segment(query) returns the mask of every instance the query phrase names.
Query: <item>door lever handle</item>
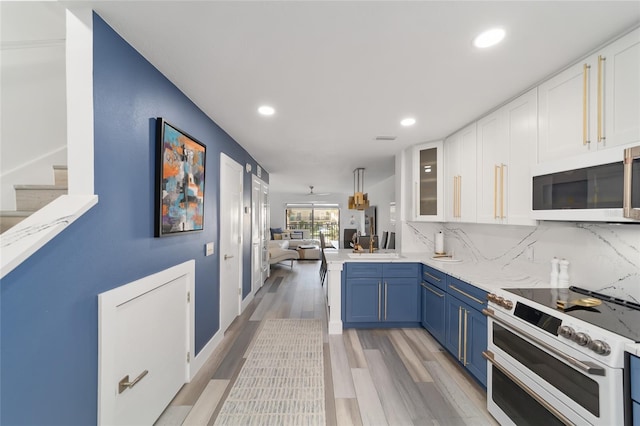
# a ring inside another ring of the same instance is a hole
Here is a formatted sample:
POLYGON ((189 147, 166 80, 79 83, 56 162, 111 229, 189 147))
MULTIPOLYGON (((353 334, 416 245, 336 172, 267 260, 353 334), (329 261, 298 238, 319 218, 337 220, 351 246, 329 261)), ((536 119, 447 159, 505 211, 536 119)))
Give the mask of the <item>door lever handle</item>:
POLYGON ((224 260, 226 260, 234 257, 233 255, 229 255, 225 254, 224 256, 224 260))
POLYGON ((133 381, 129 382, 129 375, 127 375, 123 378, 122 378, 118 384, 118 391, 119 395, 121 393, 128 388, 132 388, 141 380, 148 374, 148 370, 144 370, 140 375, 136 377, 133 381))

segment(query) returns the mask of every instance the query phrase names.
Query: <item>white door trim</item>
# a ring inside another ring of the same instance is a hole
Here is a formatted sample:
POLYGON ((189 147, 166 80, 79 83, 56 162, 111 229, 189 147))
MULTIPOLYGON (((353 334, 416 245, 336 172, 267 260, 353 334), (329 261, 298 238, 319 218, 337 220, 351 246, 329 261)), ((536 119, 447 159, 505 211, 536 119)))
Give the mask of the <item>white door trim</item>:
MULTIPOLYGON (((232 300, 227 301, 227 303, 235 303, 237 307, 236 316, 242 312, 242 292, 243 270, 242 247, 243 249, 243 215, 242 211, 243 193, 244 169, 240 164, 224 153, 220 153, 220 181, 222 185, 223 180, 222 176, 225 170, 225 164, 231 167, 234 171, 239 173, 240 179, 238 190, 240 194, 240 208, 238 211, 239 230, 238 243, 233 253, 225 253, 222 238, 220 236, 219 248, 220 246, 219 255, 220 262, 219 275, 220 290, 219 305, 219 316, 220 330, 224 332, 229 324, 223 324, 222 311, 222 286, 224 281, 223 272, 224 255, 229 254, 238 258, 238 282, 236 288, 238 289, 236 303, 232 300)), ((220 195, 220 225, 221 229, 229 229, 228 225, 222 222, 223 212, 226 209, 221 190, 220 195)))

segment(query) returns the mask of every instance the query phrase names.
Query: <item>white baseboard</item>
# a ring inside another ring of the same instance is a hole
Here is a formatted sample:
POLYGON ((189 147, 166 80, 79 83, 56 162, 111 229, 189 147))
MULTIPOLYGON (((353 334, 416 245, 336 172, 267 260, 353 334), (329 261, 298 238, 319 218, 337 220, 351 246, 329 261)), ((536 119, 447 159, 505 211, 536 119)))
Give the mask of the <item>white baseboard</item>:
POLYGON ((249 304, 254 298, 254 294, 252 291, 241 303, 241 312, 245 312, 244 311, 249 304))
POLYGON ((190 382, 203 366, 221 342, 224 336, 224 332, 218 331, 202 349, 194 358, 190 366, 190 382))

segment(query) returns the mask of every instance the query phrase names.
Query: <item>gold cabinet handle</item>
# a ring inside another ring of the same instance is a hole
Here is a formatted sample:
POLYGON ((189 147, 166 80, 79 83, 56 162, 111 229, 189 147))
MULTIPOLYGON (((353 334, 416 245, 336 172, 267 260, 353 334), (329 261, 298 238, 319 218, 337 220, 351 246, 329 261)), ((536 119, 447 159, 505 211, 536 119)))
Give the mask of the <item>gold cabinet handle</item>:
POLYGON ((467 367, 467 339, 468 319, 468 312, 465 308, 464 313, 464 342, 463 361, 463 365, 467 367))
POLYGON ((439 282, 441 282, 441 279, 437 277, 436 277, 429 273, 425 271, 424 270, 424 275, 425 275, 439 282))
POLYGON ((388 285, 386 281, 384 283, 384 319, 386 322, 387 318, 387 301, 388 285))
POLYGON ((127 375, 120 380, 118 384, 118 392, 119 394, 126 390, 128 388, 132 388, 141 380, 147 375, 149 371, 148 370, 144 370, 143 372, 132 381, 130 383, 129 379, 129 375, 127 375))
POLYGON ((462 177, 460 174, 458 177, 458 217, 461 218, 461 181, 462 177))
POLYGON ((226 260, 230 259, 234 257, 234 255, 229 255, 225 254, 224 256, 224 260, 226 260))
POLYGON ((444 294, 441 294, 437 292, 429 287, 422 283, 421 282, 421 286, 439 297, 442 298, 444 297, 444 294))
POLYGON ((378 321, 380 321, 381 317, 381 282, 378 282, 378 321))
POLYGON ((503 220, 505 216, 504 213, 504 169, 507 165, 501 164, 500 169, 500 216, 503 220))
POLYGON ((597 143, 604 142, 605 138, 603 131, 603 106, 602 102, 603 98, 603 76, 602 65, 606 58, 600 55, 598 57, 598 66, 597 99, 597 143))
POLYGON ((462 336, 462 306, 459 306, 459 312, 458 333, 458 360, 462 360, 461 352, 462 344, 461 340, 462 336))
POLYGON ((494 218, 496 219, 498 218, 497 209, 497 194, 498 174, 498 170, 499 166, 498 165, 494 165, 494 218))
POLYGON ((588 91, 588 75, 590 67, 586 62, 583 66, 583 146, 591 142, 588 139, 588 105, 587 101, 588 91))
POLYGON ((465 296, 478 303, 482 305, 484 305, 484 301, 481 300, 456 287, 452 285, 449 285, 449 288, 465 296))

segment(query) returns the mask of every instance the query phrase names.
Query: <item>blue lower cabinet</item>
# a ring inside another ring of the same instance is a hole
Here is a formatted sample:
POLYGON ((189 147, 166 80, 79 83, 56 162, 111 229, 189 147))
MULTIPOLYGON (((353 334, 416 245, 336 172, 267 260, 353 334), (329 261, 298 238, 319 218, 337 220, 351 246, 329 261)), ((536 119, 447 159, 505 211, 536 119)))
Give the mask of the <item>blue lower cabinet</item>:
POLYGON ((445 346, 470 373, 481 383, 486 387, 487 371, 487 363, 481 353, 487 349, 487 319, 479 310, 447 293, 446 298, 446 311, 445 346))
POLYGON ((419 264, 413 263, 346 263, 343 275, 343 327, 400 327, 419 326, 420 320, 420 288, 418 282, 420 271, 419 264))
POLYGON ((420 294, 416 275, 412 278, 384 278, 384 321, 393 322, 420 322, 420 294))
POLYGON ((445 315, 446 311, 445 306, 445 291, 422 280, 421 285, 421 325, 437 340, 441 343, 445 341, 445 315))
POLYGON ((354 278, 352 279, 347 279, 346 292, 346 305, 345 320, 348 322, 376 322, 381 320, 382 288, 381 278, 354 278))
POLYGON ((463 348, 465 366, 486 388, 487 374, 487 362, 482 355, 482 352, 487 350, 488 341, 487 324, 487 319, 482 313, 474 309, 467 308, 465 312, 465 322, 467 327, 463 344, 466 343, 466 347, 463 348))
POLYGON ((455 356, 458 360, 462 360, 462 335, 463 313, 463 303, 449 294, 446 294, 445 299, 445 334, 444 345, 447 350, 455 356))

